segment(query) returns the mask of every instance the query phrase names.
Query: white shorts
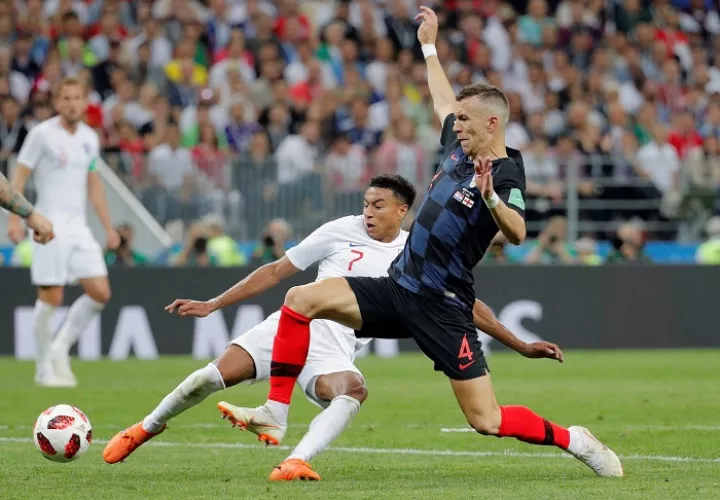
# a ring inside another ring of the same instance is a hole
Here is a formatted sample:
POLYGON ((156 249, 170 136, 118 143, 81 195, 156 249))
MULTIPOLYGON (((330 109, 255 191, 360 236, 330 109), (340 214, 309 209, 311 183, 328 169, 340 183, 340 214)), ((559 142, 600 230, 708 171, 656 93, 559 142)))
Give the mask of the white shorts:
MULTIPOLYGON (((319 376, 346 371, 354 372, 362 377, 361 373, 353 363, 356 350, 356 340, 351 331, 345 332, 344 327, 332 323, 332 327, 326 321, 313 321, 310 326, 311 332, 311 339, 307 361, 298 379, 297 383, 311 402, 323 408, 329 406, 330 402, 319 400, 315 393, 315 382, 319 376)), ((280 315, 279 311, 272 314, 265 320, 237 338, 231 341, 231 345, 238 345, 248 352, 255 362, 256 378, 247 382, 252 384, 269 379, 273 344, 277 331, 280 315)))
POLYGON ((31 279, 33 284, 37 286, 60 286, 76 284, 78 279, 107 276, 107 269, 102 249, 87 226, 73 228, 69 231, 64 231, 46 245, 41 245, 33 241, 33 249, 31 269, 31 279))

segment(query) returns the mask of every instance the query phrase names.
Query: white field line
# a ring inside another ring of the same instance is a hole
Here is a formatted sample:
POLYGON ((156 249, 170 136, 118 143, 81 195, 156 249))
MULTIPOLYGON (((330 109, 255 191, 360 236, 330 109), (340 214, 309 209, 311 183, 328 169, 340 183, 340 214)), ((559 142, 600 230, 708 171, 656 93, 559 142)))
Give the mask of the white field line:
MULTIPOLYGON (((432 450, 397 448, 339 447, 330 447, 327 451, 344 453, 385 454, 432 456, 473 457, 477 458, 488 457, 551 458, 549 459, 572 458, 568 455, 559 453, 535 453, 519 452, 508 450, 500 452, 491 451, 483 452, 444 450, 432 450)), ((261 450, 265 449, 292 450, 290 446, 267 447, 263 446, 238 443, 200 443, 157 441, 150 441, 146 446, 156 447, 214 449, 246 449, 261 450)), ((627 455, 620 457, 624 460, 634 460, 668 462, 695 463, 720 463, 720 458, 712 458, 654 455, 627 455)), ((32 439, 26 438, 0 437, 0 444, 17 443, 33 443, 32 439)), ((106 444, 108 440, 94 440, 95 444, 106 444)))

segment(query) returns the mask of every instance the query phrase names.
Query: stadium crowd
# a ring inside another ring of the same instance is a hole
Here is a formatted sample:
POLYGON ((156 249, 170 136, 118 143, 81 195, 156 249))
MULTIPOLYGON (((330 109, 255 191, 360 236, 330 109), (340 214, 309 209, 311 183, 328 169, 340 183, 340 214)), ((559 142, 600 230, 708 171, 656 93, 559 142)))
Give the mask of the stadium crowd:
MULTIPOLYGON (((65 75, 82 77, 92 89, 86 121, 101 135, 106 161, 163 224, 182 219, 189 228, 176 263, 215 263, 202 256, 202 246, 222 235, 260 240, 254 252, 225 252, 234 266, 280 253, 283 241, 302 236, 321 222, 339 214, 358 212, 367 179, 376 173, 397 172, 424 187, 435 169, 441 125, 433 115, 423 58, 416 34, 416 0, 276 0, 142 0, 8 0, 0 2, 0 156, 4 165, 18 151, 29 128, 52 114, 50 89, 65 75), (212 213, 224 215, 222 222, 190 223, 212 213)), ((615 251, 650 237, 675 238, 675 231, 644 229, 644 224, 689 216, 687 198, 709 200, 708 218, 712 214, 720 183, 720 20, 717 4, 708 0, 577 0, 545 1, 449 0, 434 6, 441 24, 437 53, 455 89, 482 79, 506 90, 512 107, 507 144, 523 151, 528 182, 529 221, 538 223, 536 247, 527 258, 527 262, 597 262, 594 239, 613 239, 615 251), (578 193, 581 217, 596 223, 577 241, 565 242, 568 189, 578 193)))

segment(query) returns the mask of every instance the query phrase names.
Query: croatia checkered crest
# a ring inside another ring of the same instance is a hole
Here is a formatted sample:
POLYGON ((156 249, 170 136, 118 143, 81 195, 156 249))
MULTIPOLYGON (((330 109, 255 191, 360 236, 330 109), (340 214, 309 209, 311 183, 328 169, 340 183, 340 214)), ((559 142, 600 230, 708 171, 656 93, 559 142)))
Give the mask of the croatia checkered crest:
POLYGON ((92 426, 86 415, 76 407, 66 404, 60 404, 51 407, 42 412, 37 419, 33 431, 33 439, 36 446, 43 456, 49 460, 62 463, 70 462, 77 459, 87 451, 92 440, 92 426))

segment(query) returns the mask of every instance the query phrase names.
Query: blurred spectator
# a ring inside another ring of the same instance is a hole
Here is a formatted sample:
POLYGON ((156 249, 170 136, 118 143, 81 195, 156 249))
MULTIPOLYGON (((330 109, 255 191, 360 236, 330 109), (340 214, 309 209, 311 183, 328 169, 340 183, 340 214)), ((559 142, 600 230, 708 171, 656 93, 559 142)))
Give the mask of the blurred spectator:
POLYGON ((553 19, 547 16, 547 4, 545 0, 531 0, 528 4, 528 14, 520 17, 518 24, 521 40, 525 41, 533 45, 540 45, 542 38, 543 32, 546 27, 552 27, 554 23, 553 19))
POLYGON ((213 102, 211 97, 212 93, 208 90, 204 97, 196 107, 187 107, 183 112, 180 123, 182 138, 181 142, 184 147, 191 148, 199 144, 202 129, 206 127, 212 129, 220 148, 224 150, 228 150, 228 139, 221 127, 216 124, 221 121, 217 115, 218 108, 215 108, 216 112, 215 120, 213 117, 213 102), (196 112, 192 115, 193 110, 196 112))
POLYGON ((215 65, 213 65, 209 75, 209 84, 212 89, 218 89, 227 78, 227 72, 231 70, 239 73, 244 82, 250 82, 255 80, 256 76, 254 68, 254 58, 251 52, 246 49, 245 36, 242 29, 236 28, 231 31, 230 39, 227 49, 218 53, 215 65))
POLYGON ((707 236, 707 240, 698 247, 696 255, 696 261, 698 264, 711 265, 720 265, 720 216, 714 216, 706 222, 705 232, 707 236))
POLYGON ((506 248, 508 243, 506 238, 500 231, 493 239, 490 244, 486 253, 483 258, 482 262, 488 264, 515 264, 520 262, 518 259, 511 255, 507 255, 506 248))
POLYGON ((261 130, 259 124, 247 118, 249 114, 245 107, 245 101, 240 98, 235 98, 236 100, 232 102, 230 109, 230 116, 224 130, 227 142, 231 151, 235 153, 245 153, 249 148, 253 134, 261 130))
POLYGON ((546 227, 539 236, 526 258, 527 264, 536 264, 540 263, 547 264, 570 264, 575 263, 574 251, 571 245, 567 241, 567 220, 561 216, 554 216, 549 219, 546 227))
POLYGON ((171 264, 175 266, 182 266, 213 267, 217 265, 217 258, 208 251, 208 242, 209 238, 208 229, 201 223, 195 223, 189 228, 185 242, 179 253, 171 257, 171 264))
POLYGON ((347 135, 339 135, 334 139, 329 153, 325 161, 325 167, 332 178, 334 189, 340 192, 359 192, 365 187, 368 177, 365 149, 361 146, 351 144, 347 135))
POLYGON ((127 224, 123 224, 116 228, 120 237, 120 244, 116 250, 106 250, 105 257, 106 263, 110 266, 118 265, 128 267, 145 266, 150 264, 150 260, 143 254, 137 251, 133 247, 134 232, 133 227, 127 224))
POLYGON ((162 67, 166 65, 172 58, 172 45, 169 39, 165 35, 162 25, 154 17, 148 17, 142 24, 141 32, 133 38, 127 42, 126 47, 131 59, 134 63, 138 62, 139 53, 142 46, 146 46, 148 50, 149 59, 144 63, 148 65, 148 69, 162 67))
MULTIPOLYGON (((21 103, 26 103, 32 89, 30 81, 26 75, 12 68, 12 51, 9 46, 4 45, 0 47, 0 74, 6 80, 9 88, 4 92, 9 94, 14 98, 21 103)), ((57 77, 59 81, 60 75, 58 70, 57 77)))
POLYGON ((393 173, 401 175, 416 185, 424 183, 427 179, 427 159, 422 146, 416 139, 416 133, 414 123, 408 118, 401 118, 394 127, 393 134, 388 136, 376 152, 372 163, 373 175, 384 173, 393 173))
POLYGON ((320 130, 319 124, 315 122, 306 122, 302 127, 300 134, 287 136, 280 144, 277 149, 276 156, 278 168, 278 183, 283 184, 294 182, 315 170, 317 166, 318 154, 318 145, 320 130))
POLYGON ((275 219, 269 222, 261 237, 260 242, 253 254, 253 261, 258 264, 265 264, 276 260, 284 256, 286 246, 291 236, 291 228, 287 221, 283 219, 275 219))
MULTIPOLYGON (((679 163, 679 159, 675 149, 668 141, 668 136, 666 128, 660 124, 656 124, 652 130, 652 140, 637 151, 637 161, 636 165, 638 173, 643 177, 651 179, 654 185, 660 193, 665 193, 676 187, 678 183, 679 163)), ((629 144, 630 152, 631 155, 633 146, 629 144)))
POLYGON ((16 155, 19 151, 27 135, 28 131, 20 115, 21 108, 18 102, 13 98, 9 96, 4 98, 0 104, 0 170, 6 176, 8 172, 7 167, 7 162, 11 155, 16 155))
POLYGON ((593 266, 600 265, 602 264, 602 258, 597 253, 597 243, 594 239, 587 237, 579 238, 575 243, 575 250, 577 257, 577 261, 581 264, 593 266))
POLYGON ((214 258, 217 265, 222 267, 239 266, 247 265, 247 258, 240 250, 236 241, 225 233, 225 220, 220 216, 215 214, 211 214, 202 219, 202 223, 207 230, 208 238, 207 247, 209 252, 214 258))
POLYGON ((689 149, 693 147, 702 145, 703 139, 696 129, 692 112, 684 111, 674 116, 674 129, 668 137, 668 141, 676 150, 679 157, 684 160, 689 149))
POLYGON ((645 238, 643 228, 634 222, 628 222, 621 225, 618 229, 615 235, 611 240, 612 248, 605 261, 606 264, 646 263, 651 261, 644 251, 645 238))
POLYGON ((186 199, 194 193, 197 179, 190 151, 181 146, 178 126, 171 122, 166 127, 164 141, 150 151, 148 159, 148 171, 155 177, 155 185, 162 190, 156 202, 155 212, 163 221, 180 215, 181 209, 181 199, 186 199))
POLYGON ((226 166, 228 159, 228 153, 227 149, 222 147, 215 129, 210 123, 205 123, 201 125, 199 142, 191 150, 192 157, 197 171, 203 173, 214 182, 217 187, 224 188, 228 186, 225 178, 226 166))

